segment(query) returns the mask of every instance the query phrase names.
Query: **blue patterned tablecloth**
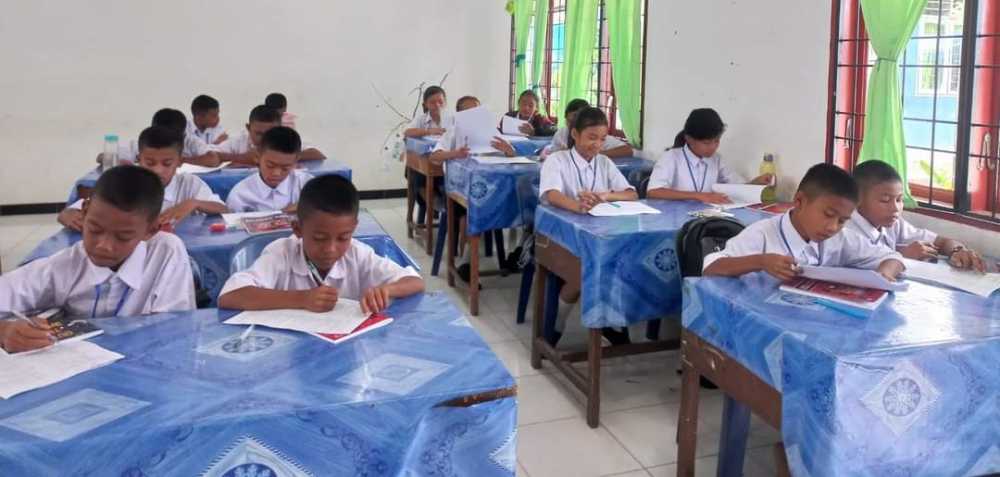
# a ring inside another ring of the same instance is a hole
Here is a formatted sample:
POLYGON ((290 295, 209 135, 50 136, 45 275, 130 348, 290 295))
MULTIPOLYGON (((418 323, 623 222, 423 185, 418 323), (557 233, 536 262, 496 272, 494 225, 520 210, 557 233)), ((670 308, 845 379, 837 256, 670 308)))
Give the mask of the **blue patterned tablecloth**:
MULTIPOLYGON (((582 323, 586 328, 599 328, 613 326, 626 326, 633 323, 666 317, 681 312, 681 280, 676 253, 676 235, 686 222, 693 219, 689 212, 705 209, 705 204, 687 201, 645 200, 646 204, 661 211, 657 214, 616 217, 596 217, 574 213, 546 205, 539 205, 535 213, 535 231, 548 237, 580 258, 583 271, 581 289, 582 323)), ((765 212, 749 209, 731 210, 745 225, 772 215, 765 212)), ((536 249, 545 245, 536 239, 536 249)))
MULTIPOLYGON (((245 178, 252 174, 257 172, 257 168, 244 168, 234 167, 197 175, 201 179, 205 181, 211 190, 220 196, 224 202, 227 198, 229 193, 233 187, 245 178)), ((351 180, 352 176, 352 169, 331 159, 321 160, 301 161, 300 166, 310 173, 316 176, 335 174, 351 180)), ((86 187, 93 188, 101 172, 95 168, 76 181, 70 192, 67 204, 71 204, 79 198, 77 191, 78 187, 86 187)))
MULTIPOLYGON (((530 223, 538 203, 537 186, 540 174, 541 164, 496 165, 483 165, 473 159, 449 160, 445 182, 448 193, 454 192, 465 199, 469 205, 467 233, 475 235, 491 230, 518 227, 530 223)), ((613 160, 625 176, 635 185, 641 180, 641 173, 652 170, 654 162, 638 158, 630 157, 613 160)))
POLYGON ((243 477, 464 475, 513 477, 516 465, 516 398, 507 397, 459 408, 444 404, 455 399, 514 387, 516 382, 458 309, 441 294, 420 295, 395 302, 388 312, 395 322, 337 346, 302 333, 258 328, 242 344, 238 339, 246 327, 219 323, 233 313, 209 308, 191 313, 97 320, 107 332, 91 341, 127 357, 113 364, 0 402, 0 469, 8 476, 78 475, 243 477))
POLYGON ((896 293, 868 318, 853 317, 777 291, 778 282, 761 272, 736 279, 713 278, 685 279, 683 326, 728 354, 782 393, 782 436, 793 475, 830 476, 970 476, 1000 472, 1000 326, 1000 293, 994 293, 990 299, 913 282, 908 291, 896 293))
MULTIPOLYGON (((553 137, 531 137, 524 140, 511 142, 511 143, 518 155, 531 156, 538 155, 542 148, 551 143, 553 137)), ((405 145, 407 151, 416 153, 420 155, 426 155, 431 153, 438 141, 424 138, 406 138, 405 145)))
MULTIPOLYGON (((219 293, 230 274, 230 265, 232 254, 251 235, 241 229, 230 229, 223 232, 212 232, 210 228, 211 224, 222 222, 222 217, 216 216, 192 215, 176 225, 175 232, 183 241, 199 277, 211 300, 210 306, 215 306, 219 293)), ((417 270, 421 270, 414 260, 398 246, 372 215, 365 210, 359 213, 359 224, 354 237, 373 247, 376 253, 390 259, 403 266, 411 266, 417 270)), ((31 251, 21 264, 52 255, 72 245, 81 240, 81 234, 64 228, 43 241, 31 251)))

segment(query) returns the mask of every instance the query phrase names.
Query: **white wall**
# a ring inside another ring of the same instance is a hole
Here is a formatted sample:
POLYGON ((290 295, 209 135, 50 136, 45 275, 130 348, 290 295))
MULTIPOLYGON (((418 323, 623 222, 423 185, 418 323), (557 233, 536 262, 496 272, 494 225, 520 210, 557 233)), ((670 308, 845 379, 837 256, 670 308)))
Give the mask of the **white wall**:
MULTIPOLYGON (((764 152, 776 153, 779 173, 779 193, 784 200, 791 197, 798 182, 811 165, 825 160, 825 143, 831 6, 829 1, 807 0, 650 0, 647 38, 645 116, 645 149, 650 152, 670 146, 690 110, 699 107, 714 107, 728 125, 720 150, 727 164, 747 177, 754 177, 764 152)), ((1000 235, 967 226, 909 213, 907 217, 920 225, 959 239, 993 256, 1000 256, 1000 235)))
POLYGON ((385 170, 380 153, 384 137, 397 121, 372 91, 373 82, 397 105, 411 111, 416 99, 409 91, 423 81, 433 84, 451 70, 445 86, 453 100, 464 94, 475 94, 498 113, 507 106, 510 22, 502 0, 341 1, 303 0, 288 2, 249 0, 142 2, 115 0, 80 2, 38 0, 10 3, 0 18, 0 90, 5 98, 0 120, 3 171, 0 175, 0 204, 64 201, 73 181, 92 165, 105 133, 115 132, 124 138, 134 138, 160 107, 173 107, 188 113, 191 99, 198 93, 208 93, 222 102, 222 122, 232 132, 242 128, 250 109, 272 91, 285 92, 305 140, 318 144, 327 155, 351 166, 359 189, 403 188, 401 166, 393 163, 385 170))

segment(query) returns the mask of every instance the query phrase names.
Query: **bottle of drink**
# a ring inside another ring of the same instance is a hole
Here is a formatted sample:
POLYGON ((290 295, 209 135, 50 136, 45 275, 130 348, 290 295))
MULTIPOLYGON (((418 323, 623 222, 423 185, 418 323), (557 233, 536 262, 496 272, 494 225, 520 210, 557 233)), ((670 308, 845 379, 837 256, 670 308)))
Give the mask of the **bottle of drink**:
POLYGON ((759 175, 769 174, 773 177, 770 182, 763 190, 761 196, 761 201, 766 205, 775 203, 777 199, 776 196, 776 181, 777 177, 776 172, 776 168, 774 160, 774 155, 770 153, 766 153, 760 166, 759 171, 759 175))
POLYGON ((118 165, 118 136, 113 134, 104 135, 104 144, 101 159, 101 164, 102 170, 107 170, 118 165))

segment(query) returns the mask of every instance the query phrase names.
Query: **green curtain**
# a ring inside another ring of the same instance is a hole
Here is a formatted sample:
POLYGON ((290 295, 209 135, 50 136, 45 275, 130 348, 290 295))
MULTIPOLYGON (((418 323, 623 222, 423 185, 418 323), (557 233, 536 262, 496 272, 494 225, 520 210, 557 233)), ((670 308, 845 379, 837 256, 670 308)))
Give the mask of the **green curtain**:
POLYGON ((618 108, 623 130, 628 138, 637 145, 641 145, 640 129, 641 115, 642 60, 641 45, 642 40, 641 7, 642 0, 613 0, 605 2, 605 14, 609 36, 610 58, 612 66, 612 75, 618 108))
POLYGON ((873 48, 878 58, 869 79, 864 135, 859 161, 880 160, 894 167, 903 180, 905 201, 909 206, 915 205, 908 188, 905 140, 902 124, 902 104, 898 61, 925 7, 927 0, 861 0, 862 12, 873 48))
POLYGON ((530 23, 533 13, 534 0, 514 0, 513 5, 513 14, 515 41, 515 57, 514 61, 515 71, 515 97, 527 88, 529 83, 528 76, 529 72, 527 68, 526 59, 530 29, 530 23))
POLYGON ((532 46, 532 72, 530 80, 530 87, 538 93, 542 100, 538 107, 540 112, 544 115, 547 115, 545 104, 544 92, 541 87, 545 72, 545 54, 544 54, 548 22, 549 0, 535 0, 534 23, 534 36, 532 46))
MULTIPOLYGON (((597 20, 598 0, 567 0, 566 7, 564 46, 564 62, 561 67, 561 76, 559 97, 561 102, 571 100, 575 98, 590 98, 590 86, 593 74, 593 63, 598 39, 597 20)), ((558 112, 562 109, 553 99, 552 104, 552 110, 558 112)))

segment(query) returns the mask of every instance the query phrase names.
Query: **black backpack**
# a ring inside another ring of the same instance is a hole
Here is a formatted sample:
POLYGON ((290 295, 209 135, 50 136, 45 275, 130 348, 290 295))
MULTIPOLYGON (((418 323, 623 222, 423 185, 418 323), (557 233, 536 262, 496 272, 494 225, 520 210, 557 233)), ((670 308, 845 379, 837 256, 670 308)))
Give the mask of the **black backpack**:
POLYGON ((701 276, 704 257, 709 254, 723 250, 728 240, 738 234, 746 227, 735 219, 721 217, 702 217, 690 221, 684 224, 677 236, 676 251, 680 267, 681 277, 696 276, 701 276))

